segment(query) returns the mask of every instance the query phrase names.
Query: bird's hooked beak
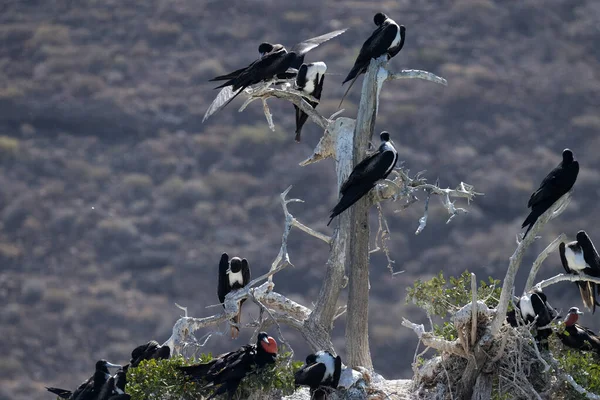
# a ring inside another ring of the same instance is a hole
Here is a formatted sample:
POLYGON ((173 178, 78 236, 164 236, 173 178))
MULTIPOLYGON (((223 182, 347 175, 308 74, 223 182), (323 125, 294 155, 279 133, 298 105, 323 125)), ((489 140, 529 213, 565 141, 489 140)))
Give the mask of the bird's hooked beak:
POLYGON ((262 340, 265 344, 266 342, 266 345, 270 345, 269 339, 268 337, 264 337, 262 340))
POLYGON ((107 369, 108 368, 119 368, 123 367, 121 365, 113 364, 109 362, 106 362, 107 369))
POLYGON ((584 313, 579 310, 577 310, 576 313, 578 315, 583 315, 584 313))

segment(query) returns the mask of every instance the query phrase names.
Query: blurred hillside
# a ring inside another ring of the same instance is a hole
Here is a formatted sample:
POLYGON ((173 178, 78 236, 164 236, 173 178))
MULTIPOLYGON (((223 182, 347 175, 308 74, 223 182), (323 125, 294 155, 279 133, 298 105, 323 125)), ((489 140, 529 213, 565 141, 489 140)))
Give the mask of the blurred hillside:
MULTIPOLYGON (((208 316, 218 309, 204 307, 216 303, 216 269, 221 252, 248 257, 255 276, 266 272, 279 249, 284 219, 277 195, 293 184, 290 196, 306 200, 289 208, 303 223, 328 234, 327 215, 337 198, 331 160, 301 169, 297 164, 310 155, 322 132, 310 122, 304 128, 302 145, 293 142, 293 106, 282 101, 269 100, 278 132, 269 131, 258 102, 239 114, 240 99, 202 125, 202 116, 216 94, 208 79, 248 64, 257 57, 257 44, 268 40, 290 46, 302 40, 348 26, 348 32, 308 53, 307 61, 325 60, 329 67, 319 111, 327 116, 335 112, 344 89, 340 86, 365 38, 374 30, 372 15, 382 10, 407 27, 406 46, 388 67, 425 69, 447 78, 448 88, 417 80, 388 82, 383 90, 376 130, 389 130, 410 173, 427 169, 427 178, 448 187, 465 180, 485 195, 469 206, 470 212, 445 225, 447 216, 438 199, 433 199, 427 229, 415 237, 423 202, 397 214, 398 204, 389 201, 384 207, 392 233, 391 253, 401 274, 392 279, 381 254, 371 256, 371 345, 376 369, 387 377, 409 377, 416 340, 412 332, 400 326, 402 316, 425 323, 424 314, 404 302, 406 287, 439 271, 457 275, 467 268, 483 280, 489 275, 502 280, 531 193, 560 158, 561 149, 570 146, 582 166, 572 203, 560 218, 551 222, 524 262, 524 270, 541 250, 562 231, 571 238, 582 228, 600 245, 600 157, 600 114, 600 3, 592 0, 525 0, 509 2, 487 0, 346 2, 307 0, 297 3, 269 1, 149 0, 56 1, 22 0, 0 3, 0 336, 6 344, 0 362, 0 399, 50 399, 43 385, 72 388, 91 375, 96 359, 126 362, 133 347, 150 339, 166 340, 180 312, 172 303, 187 305, 192 316, 208 316)), ((277 290, 309 306, 318 293, 328 253, 327 245, 295 230, 290 236, 289 251, 295 266, 275 276, 277 290)), ((575 285, 566 283, 547 289, 550 302, 561 310, 582 305, 575 285)), ((217 353, 242 345, 252 333, 247 329, 235 343, 224 336, 211 339, 205 350, 217 353)), ((361 79, 345 102, 345 116, 355 117, 361 79)), ((562 271, 557 253, 546 261, 540 279, 562 271)), ((302 359, 308 350, 295 331, 284 330, 302 359)), ((335 329, 337 349, 343 352, 343 318, 335 329)), ((599 319, 586 313, 583 324, 598 330, 599 319)), ((259 313, 255 306, 246 303, 244 321, 259 313)))

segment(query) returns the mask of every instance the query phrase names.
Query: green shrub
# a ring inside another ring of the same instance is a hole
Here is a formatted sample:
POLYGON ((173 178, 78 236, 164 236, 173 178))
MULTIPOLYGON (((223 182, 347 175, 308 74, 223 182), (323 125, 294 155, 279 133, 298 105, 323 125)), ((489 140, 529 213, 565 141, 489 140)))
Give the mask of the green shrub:
MULTIPOLYGON (((148 398, 156 398, 164 400, 172 400, 181 399, 186 400, 196 399, 209 396, 213 390, 209 388, 203 389, 202 384, 190 381, 176 368, 180 366, 208 362, 213 359, 211 354, 201 354, 199 359, 184 360, 180 355, 167 360, 151 360, 143 361, 138 367, 129 369, 127 375, 127 382, 126 392, 131 395, 131 400, 144 400, 148 398)), ((283 395, 288 395, 294 392, 294 374, 302 365, 302 361, 288 363, 291 353, 283 353, 278 356, 276 363, 262 369, 259 373, 245 377, 237 391, 237 398, 247 398, 252 394, 260 391, 264 393, 278 390, 283 395)))
MULTIPOLYGON (((558 362, 562 370, 572 376, 576 382, 590 392, 600 395, 600 361, 594 352, 582 351, 571 349, 563 345, 559 338, 553 334, 549 339, 550 348, 558 362)), ((583 400, 587 397, 579 393, 574 390, 571 385, 565 382, 562 388, 553 398, 557 400, 566 399, 583 400)), ((564 324, 558 330, 564 329, 564 324)))

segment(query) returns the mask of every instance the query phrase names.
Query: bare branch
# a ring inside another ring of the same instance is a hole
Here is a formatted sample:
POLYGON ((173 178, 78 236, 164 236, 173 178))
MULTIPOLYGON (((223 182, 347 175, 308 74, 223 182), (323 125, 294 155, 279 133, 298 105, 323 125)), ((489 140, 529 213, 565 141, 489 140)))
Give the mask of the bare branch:
POLYGON ((403 318, 402 325, 414 331, 418 338, 422 341, 425 346, 433 348, 441 352, 447 352, 462 357, 466 358, 467 356, 462 346, 458 340, 450 341, 440 338, 430 332, 426 332, 423 325, 413 323, 405 318, 403 318))
POLYGON ((533 264, 524 289, 523 293, 527 293, 532 287, 536 276, 542 264, 551 252, 555 251, 559 244, 566 239, 566 235, 562 232, 558 237, 545 248, 537 257, 533 264))
POLYGON ((421 79, 448 86, 447 80, 443 78, 429 72, 420 70, 403 70, 398 73, 391 73, 387 76, 387 80, 408 79, 421 79))
POLYGON ((600 284, 600 278, 590 276, 581 272, 579 275, 575 275, 560 273, 562 274, 557 275, 553 277, 542 281, 533 286, 542 289, 551 285, 555 284, 559 282, 568 281, 574 282, 581 281, 585 281, 600 284))
POLYGON ((527 249, 535 239, 537 234, 549 220, 559 215, 566 207, 571 198, 572 191, 569 191, 558 200, 543 214, 539 217, 527 236, 519 243, 516 250, 510 258, 508 269, 504 280, 496 315, 490 326, 490 333, 494 336, 499 332, 500 328, 505 321, 508 304, 514 284, 515 277, 521 263, 524 254, 527 249))
POLYGON ((592 400, 600 400, 600 395, 595 394, 588 391, 576 382, 572 376, 564 371, 560 366, 558 361, 550 355, 550 362, 560 378, 564 379, 565 381, 569 383, 574 390, 592 400))
MULTIPOLYGON (((477 308, 472 306, 471 327, 471 339, 470 343, 475 344, 476 339, 477 327, 477 308)), ((476 275, 473 273, 471 273, 471 284, 472 300, 472 304, 475 304, 477 301, 477 288, 476 275)))

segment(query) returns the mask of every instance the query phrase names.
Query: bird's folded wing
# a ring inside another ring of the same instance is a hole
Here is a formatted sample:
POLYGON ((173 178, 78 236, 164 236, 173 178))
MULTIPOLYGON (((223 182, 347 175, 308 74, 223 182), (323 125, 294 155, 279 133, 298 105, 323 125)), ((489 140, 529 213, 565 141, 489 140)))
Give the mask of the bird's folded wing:
POLYGON ((206 121, 208 118, 218 111, 232 99, 237 93, 232 90, 231 86, 226 86, 219 92, 207 110, 203 118, 202 122, 206 121))
POLYGON ((320 382, 325 373, 326 369, 325 365, 321 363, 309 365, 303 367, 295 373, 295 384, 300 385, 305 385, 309 386, 317 382, 320 382))

